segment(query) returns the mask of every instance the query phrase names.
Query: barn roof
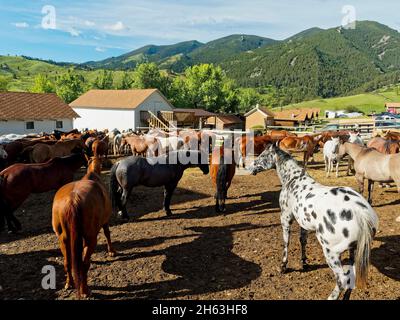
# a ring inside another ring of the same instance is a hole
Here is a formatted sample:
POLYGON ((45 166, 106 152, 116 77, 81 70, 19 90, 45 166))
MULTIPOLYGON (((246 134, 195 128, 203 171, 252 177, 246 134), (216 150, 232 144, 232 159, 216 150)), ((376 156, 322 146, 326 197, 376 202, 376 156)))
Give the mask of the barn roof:
POLYGON ((266 117, 274 117, 274 113, 267 108, 268 107, 263 107, 257 106, 245 114, 244 116, 247 117, 254 113, 254 112, 259 111, 266 117))
POLYGON ((56 94, 48 93, 38 93, 16 92, 0 92, 0 120, 39 120, 66 119, 79 118, 79 115, 67 104, 62 101, 56 94))
POLYGON ((77 99, 70 103, 70 107, 95 108, 102 108, 125 109, 134 109, 139 106, 148 98, 154 93, 156 92, 172 107, 172 106, 159 90, 155 89, 140 89, 118 90, 97 90, 93 89, 88 91, 77 99))
POLYGON ((275 112, 275 116, 274 119, 276 120, 295 121, 300 121, 302 122, 310 118, 309 111, 300 109, 298 110, 286 110, 278 112, 275 112))
POLYGON ((229 115, 220 114, 216 115, 216 117, 225 124, 233 124, 242 123, 243 121, 238 117, 234 115, 229 115))
POLYGON ((394 108, 400 108, 400 103, 399 103, 389 102, 391 103, 387 103, 386 102, 385 107, 394 108))
POLYGON ((203 109, 191 108, 174 108, 173 111, 176 112, 189 112, 194 113, 194 116, 197 117, 208 117, 215 116, 215 114, 211 112, 207 111, 203 109))

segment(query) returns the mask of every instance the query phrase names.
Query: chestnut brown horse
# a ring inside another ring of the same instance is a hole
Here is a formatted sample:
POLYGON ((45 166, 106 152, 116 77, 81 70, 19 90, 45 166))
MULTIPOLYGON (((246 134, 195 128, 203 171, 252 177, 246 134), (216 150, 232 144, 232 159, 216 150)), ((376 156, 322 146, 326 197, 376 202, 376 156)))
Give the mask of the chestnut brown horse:
POLYGON ((151 151, 153 155, 157 156, 158 154, 158 143, 157 138, 149 136, 144 137, 142 136, 138 136, 134 135, 136 136, 130 136, 122 138, 120 148, 124 148, 125 146, 129 145, 134 156, 138 155, 139 156, 143 156, 145 157, 147 155, 148 151, 151 151))
POLYGON ((59 239, 59 243, 64 259, 64 268, 66 275, 66 281, 65 288, 68 289, 73 283, 77 292, 78 298, 89 296, 89 290, 87 284, 87 276, 90 265, 90 258, 97 244, 97 237, 102 227, 107 240, 107 250, 110 256, 116 255, 111 243, 109 224, 112 208, 108 192, 101 179, 101 160, 95 157, 90 160, 86 175, 79 181, 68 183, 58 190, 53 201, 52 216, 52 223, 53 229, 59 239))
POLYGON ((310 158, 313 159, 314 154, 317 150, 319 141, 321 137, 319 136, 306 135, 302 137, 287 137, 280 141, 279 146, 282 150, 294 153, 299 152, 303 152, 303 160, 304 168, 306 168, 310 158))
POLYGON ((86 159, 84 154, 80 153, 60 158, 55 158, 43 164, 15 164, 0 172, 0 223, 4 222, 4 216, 6 219, 9 232, 15 232, 21 229, 21 225, 13 213, 28 197, 32 193, 42 193, 57 189, 67 183, 72 181, 74 173, 83 165, 86 164, 86 159))
POLYGON ((274 142, 271 137, 272 136, 266 135, 262 135, 264 136, 251 137, 249 140, 247 136, 239 137, 237 142, 239 149, 237 153, 238 159, 237 163, 237 167, 239 167, 241 162, 243 168, 245 168, 245 159, 247 154, 254 150, 254 155, 259 155, 265 150, 267 146, 274 142))
POLYGON ((212 154, 210 156, 210 167, 209 171, 213 184, 216 189, 215 197, 216 201, 215 208, 216 212, 225 212, 225 203, 227 196, 227 192, 230 186, 236 170, 236 166, 234 158, 233 150, 228 148, 220 147, 216 147, 212 150, 212 154), (228 157, 224 156, 228 154, 228 157))
POLYGON ((71 140, 59 141, 53 145, 49 145, 41 143, 28 147, 23 150, 23 153, 29 153, 29 158, 31 163, 43 163, 53 158, 57 157, 61 157, 69 155, 75 150, 81 150, 81 151, 86 149, 84 142, 80 139, 71 140))
POLYGON ((385 139, 380 137, 376 137, 371 139, 368 143, 367 147, 369 148, 373 148, 380 152, 384 154, 395 154, 400 152, 400 148, 399 143, 398 141, 388 140, 385 139))
POLYGON ((100 140, 99 138, 95 139, 95 140, 92 144, 91 148, 92 148, 93 155, 98 158, 103 157, 101 156, 107 157, 108 154, 109 138, 110 137, 106 136, 104 138, 100 140))
POLYGON ((285 130, 271 130, 266 133, 272 138, 270 139, 274 142, 275 142, 283 140, 285 138, 290 136, 294 137, 298 136, 296 134, 285 130))

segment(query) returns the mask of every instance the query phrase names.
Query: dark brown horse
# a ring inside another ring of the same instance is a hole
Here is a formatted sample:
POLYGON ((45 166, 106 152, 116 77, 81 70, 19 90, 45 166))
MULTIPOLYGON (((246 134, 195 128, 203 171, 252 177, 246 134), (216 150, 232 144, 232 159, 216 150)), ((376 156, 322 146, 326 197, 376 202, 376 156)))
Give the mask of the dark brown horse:
POLYGON ((227 192, 230 186, 236 170, 236 166, 232 149, 225 149, 223 146, 214 148, 210 157, 210 175, 214 185, 216 188, 215 198, 216 200, 215 208, 216 212, 225 212, 225 203, 227 196, 227 192), (228 157, 224 156, 228 154, 228 157))
POLYGON ((53 229, 59 239, 59 243, 64 259, 64 269, 67 277, 65 287, 67 289, 74 283, 79 298, 89 296, 89 290, 87 284, 87 274, 90 267, 90 258, 97 244, 97 236, 102 227, 107 240, 107 250, 110 256, 114 256, 115 252, 112 247, 109 226, 109 221, 112 211, 111 203, 108 192, 101 179, 101 160, 95 157, 90 160, 87 174, 79 181, 68 183, 58 190, 53 201, 52 218, 53 229))
POLYGON ((107 157, 108 153, 108 150, 109 140, 108 136, 106 136, 102 139, 96 138, 93 142, 91 146, 92 151, 93 155, 94 156, 98 158, 103 157, 107 157))
POLYGON ((4 223, 4 217, 6 219, 9 231, 14 232, 21 229, 21 225, 13 213, 28 197, 32 193, 42 193, 57 189, 69 182, 73 181, 73 175, 82 165, 86 164, 85 154, 81 153, 59 158, 55 158, 43 164, 15 164, 0 172, 0 224, 4 223))

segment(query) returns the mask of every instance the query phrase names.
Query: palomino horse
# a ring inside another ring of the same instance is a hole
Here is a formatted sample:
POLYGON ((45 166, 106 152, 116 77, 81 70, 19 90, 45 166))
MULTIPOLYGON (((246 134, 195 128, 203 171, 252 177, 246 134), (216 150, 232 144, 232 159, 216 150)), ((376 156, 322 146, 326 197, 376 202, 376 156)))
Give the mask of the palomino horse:
POLYGON ((345 143, 340 145, 339 150, 339 157, 342 157, 347 154, 352 158, 354 162, 355 176, 359 186, 360 193, 364 193, 364 180, 368 179, 368 202, 372 204, 372 195, 374 182, 386 183, 395 182, 400 194, 400 154, 389 155, 383 154, 376 150, 371 148, 367 148, 351 143, 345 143))
POLYGON ((224 148, 224 146, 219 147, 215 147, 212 152, 210 156, 210 175, 214 185, 216 188, 215 198, 216 200, 215 208, 216 212, 225 212, 225 203, 227 196, 227 192, 231 184, 231 182, 235 174, 236 168, 233 151, 232 149, 224 148), (228 153, 228 157, 224 156, 228 153))
POLYGON ((152 158, 147 158, 132 156, 115 163, 110 172, 110 193, 114 209, 118 206, 119 213, 123 218, 128 219, 126 207, 128 199, 133 187, 140 185, 151 187, 165 186, 164 197, 164 208, 167 215, 171 215, 170 203, 173 192, 177 186, 185 170, 191 167, 199 167, 204 174, 208 174, 209 170, 207 155, 203 155, 198 151, 178 150, 180 151, 173 151, 166 155, 152 158), (205 161, 208 164, 203 164, 201 160, 205 161))
POLYGON ((81 151, 86 149, 84 142, 80 139, 76 139, 74 140, 69 140, 59 141, 53 145, 49 145, 40 143, 30 147, 25 148, 23 153, 28 152, 30 157, 30 163, 43 163, 53 158, 58 157, 63 157, 69 155, 74 151, 81 151))
POLYGON ((308 231, 315 231, 318 240, 322 247, 325 258, 329 266, 335 275, 336 285, 328 299, 338 299, 342 291, 347 290, 343 299, 349 299, 353 286, 354 275, 351 271, 355 262, 357 288, 361 288, 366 285, 372 240, 378 227, 378 216, 366 200, 359 194, 347 187, 333 187, 321 185, 308 175, 289 154, 272 145, 269 149, 265 150, 255 161, 250 170, 253 174, 275 168, 282 185, 282 190, 280 194, 281 220, 283 231, 284 251, 281 269, 283 273, 287 270, 289 240, 291 223, 296 220, 300 226, 300 238, 303 269, 307 266, 306 248, 308 231), (342 266, 340 258, 341 254, 349 249, 351 268, 346 273, 342 266))
POLYGON ((13 213, 28 197, 32 193, 42 193, 57 189, 73 180, 74 173, 84 164, 86 164, 86 158, 84 154, 80 153, 60 158, 58 157, 42 164, 15 164, 0 172, 0 214, 6 218, 9 231, 14 232, 21 229, 21 224, 15 217, 13 213))
POLYGON ((53 229, 59 239, 59 243, 64 259, 64 269, 67 277, 65 287, 67 290, 73 283, 77 291, 78 297, 86 297, 89 293, 87 282, 87 274, 90 267, 90 258, 96 247, 98 233, 102 227, 107 240, 107 250, 110 256, 115 256, 115 252, 112 247, 109 226, 109 221, 112 211, 111 201, 106 188, 101 179, 101 160, 95 157, 90 160, 87 173, 80 181, 72 182, 65 185, 58 190, 53 201, 52 214, 52 223, 53 229))
POLYGON ((319 145, 318 143, 320 138, 320 136, 305 135, 301 137, 287 137, 280 141, 279 146, 283 150, 294 153, 299 152, 303 153, 303 162, 304 168, 306 168, 310 157, 314 163, 314 154, 317 150, 319 145))
POLYGON ((245 159, 248 154, 253 150, 253 155, 260 155, 264 151, 266 147, 273 143, 271 136, 267 135, 252 137, 248 140, 246 135, 236 139, 236 142, 239 149, 237 152, 238 161, 237 162, 237 167, 239 167, 241 163, 243 168, 245 168, 245 159))

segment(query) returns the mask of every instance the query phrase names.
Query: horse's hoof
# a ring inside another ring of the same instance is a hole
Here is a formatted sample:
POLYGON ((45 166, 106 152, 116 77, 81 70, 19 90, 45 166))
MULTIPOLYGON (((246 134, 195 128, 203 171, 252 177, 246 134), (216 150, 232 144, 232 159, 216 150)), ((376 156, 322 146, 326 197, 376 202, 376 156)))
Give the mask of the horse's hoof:
POLYGON ((287 272, 287 268, 286 265, 282 265, 281 268, 280 272, 282 273, 280 274, 285 274, 287 272))
POLYGON ((166 212, 166 216, 172 216, 172 211, 166 211, 165 214, 166 212))
POLYGON ((302 262, 302 271, 306 271, 309 270, 310 267, 308 263, 304 262, 302 262))
POLYGON ((108 255, 109 257, 113 257, 117 256, 117 252, 114 250, 110 251, 109 250, 108 255))

